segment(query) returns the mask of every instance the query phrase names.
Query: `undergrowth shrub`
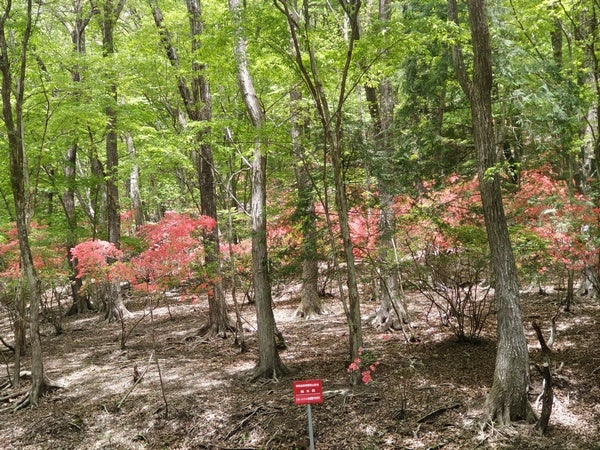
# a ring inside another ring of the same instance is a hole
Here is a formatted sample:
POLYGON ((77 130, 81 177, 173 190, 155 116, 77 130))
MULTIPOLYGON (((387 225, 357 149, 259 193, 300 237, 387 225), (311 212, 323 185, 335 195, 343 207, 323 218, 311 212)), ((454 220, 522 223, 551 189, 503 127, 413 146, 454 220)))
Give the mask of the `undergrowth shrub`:
POLYGON ((442 326, 449 328, 461 342, 477 342, 492 308, 489 281, 489 258, 484 230, 480 227, 470 226, 461 226, 440 230, 436 238, 426 243, 417 251, 413 249, 411 263, 407 269, 409 282, 432 303, 428 315, 432 310, 436 312, 442 326))

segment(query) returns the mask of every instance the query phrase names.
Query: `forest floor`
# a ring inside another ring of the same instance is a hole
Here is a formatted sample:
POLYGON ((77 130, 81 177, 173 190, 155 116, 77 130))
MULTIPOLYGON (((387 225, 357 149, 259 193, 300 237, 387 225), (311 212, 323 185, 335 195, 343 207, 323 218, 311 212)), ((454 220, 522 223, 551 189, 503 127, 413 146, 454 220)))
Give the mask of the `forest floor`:
MULTIPOLYGON (((459 343, 447 329, 440 328, 427 300, 415 293, 407 298, 418 342, 407 342, 402 333, 383 334, 364 326, 365 347, 380 362, 369 384, 352 386, 347 371, 348 331, 340 301, 331 297, 325 301, 329 313, 309 322, 295 319, 299 285, 274 290, 275 315, 288 347, 280 356, 293 373, 276 381, 253 383, 247 380, 256 361, 256 332, 245 333, 250 352, 240 353, 232 339, 187 339, 207 319, 207 305, 163 299, 150 317, 143 301, 131 299, 128 305, 137 317, 127 322, 128 337, 125 350, 120 350, 121 325, 99 321, 98 313, 62 319, 63 333, 55 336, 47 326, 42 339, 46 374, 65 387, 46 394, 37 408, 0 413, 0 449, 284 449, 307 448, 307 407, 294 405, 292 386, 294 380, 323 379, 324 403, 312 406, 316 449, 600 449, 600 301, 578 298, 571 313, 562 313, 557 321, 557 338, 553 349, 554 387, 554 407, 547 435, 541 436, 531 424, 517 423, 500 429, 485 423, 483 405, 493 377, 495 354, 495 319, 490 316, 478 345, 459 343), (134 366, 144 377, 134 388, 134 366)), ((557 300, 555 296, 524 295, 522 304, 532 364, 540 361, 540 347, 530 323, 536 319, 547 333, 557 300)), ((241 310, 248 329, 255 330, 253 306, 245 303, 241 310)), ((532 405, 541 389, 539 372, 532 367, 532 405)), ((0 336, 10 336, 8 320, 0 320, 0 336)), ((376 303, 364 302, 364 317, 376 310, 376 303)), ((2 348, 5 362, 12 355, 2 348)))

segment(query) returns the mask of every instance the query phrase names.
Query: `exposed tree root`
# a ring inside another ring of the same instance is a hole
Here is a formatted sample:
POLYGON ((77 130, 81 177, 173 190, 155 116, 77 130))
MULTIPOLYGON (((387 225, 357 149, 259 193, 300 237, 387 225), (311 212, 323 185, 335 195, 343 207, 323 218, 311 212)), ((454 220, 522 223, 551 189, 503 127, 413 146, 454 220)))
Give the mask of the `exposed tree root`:
POLYGON ((301 304, 294 313, 294 317, 304 320, 308 321, 316 319, 320 316, 328 314, 328 311, 322 307, 318 308, 304 308, 301 304))
POLYGON ((380 307, 376 312, 367 318, 367 323, 376 329, 379 333, 398 331, 402 332, 407 342, 416 342, 417 340, 414 330, 408 321, 400 320, 396 311, 392 309, 388 309, 387 311, 380 307))
POLYGON ((12 387, 12 383, 9 377, 7 379, 1 382, 0 383, 0 391, 2 391, 8 388, 12 387))
POLYGON ((525 409, 521 414, 511 417, 511 410, 510 405, 505 402, 497 402, 491 403, 488 398, 487 406, 488 412, 488 419, 492 422, 501 427, 510 425, 513 421, 522 420, 526 421, 528 423, 534 423, 537 421, 537 417, 532 407, 529 403, 526 404, 525 409))
POLYGON ((0 402, 8 402, 13 399, 27 394, 28 390, 21 390, 23 391, 19 391, 8 394, 1 397, 0 398, 0 402))
MULTIPOLYGON (((0 413, 10 411, 17 411, 31 406, 31 390, 18 390, 20 391, 10 393, 0 397, 0 403, 9 403, 9 405, 0 408, 0 413)), ((39 397, 51 391, 58 389, 65 388, 65 386, 59 383, 55 382, 44 376, 44 380, 40 389, 40 393, 39 397)), ((31 372, 27 371, 23 371, 19 374, 23 378, 31 378, 31 372)))
POLYGON ((236 330, 236 325, 233 321, 228 319, 226 323, 212 323, 208 321, 203 325, 199 329, 195 334, 196 337, 208 338, 212 338, 219 337, 225 339, 228 337, 228 334, 234 334, 236 330))
POLYGON ((282 363, 278 363, 275 367, 263 367, 259 366, 255 367, 253 373, 249 379, 250 382, 260 382, 264 383, 273 382, 279 382, 279 378, 289 374, 290 370, 282 363))

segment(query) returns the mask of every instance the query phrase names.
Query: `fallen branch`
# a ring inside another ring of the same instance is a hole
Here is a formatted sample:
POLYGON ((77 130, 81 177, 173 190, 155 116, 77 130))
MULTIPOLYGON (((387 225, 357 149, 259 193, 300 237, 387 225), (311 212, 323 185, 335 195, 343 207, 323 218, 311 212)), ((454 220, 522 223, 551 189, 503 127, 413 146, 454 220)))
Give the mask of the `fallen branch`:
POLYGON ((244 417, 233 429, 229 431, 227 435, 225 436, 224 440, 227 440, 234 434, 243 427, 246 422, 247 422, 255 415, 261 410, 261 406, 258 406, 244 417))
MULTIPOLYGON (((261 405, 256 407, 244 415, 241 421, 230 430, 225 437, 224 440, 227 440, 233 436, 237 432, 244 427, 245 424, 253 417, 259 413, 264 415, 268 415, 281 414, 283 408, 275 406, 261 405)), ((252 404, 247 406, 252 407, 252 404)), ((240 416, 238 413, 238 417, 240 416)))
POLYGON ((427 421, 449 410, 451 410, 462 406, 462 404, 460 403, 456 403, 451 405, 443 407, 442 407, 431 412, 422 417, 417 420, 417 423, 422 423, 427 421))

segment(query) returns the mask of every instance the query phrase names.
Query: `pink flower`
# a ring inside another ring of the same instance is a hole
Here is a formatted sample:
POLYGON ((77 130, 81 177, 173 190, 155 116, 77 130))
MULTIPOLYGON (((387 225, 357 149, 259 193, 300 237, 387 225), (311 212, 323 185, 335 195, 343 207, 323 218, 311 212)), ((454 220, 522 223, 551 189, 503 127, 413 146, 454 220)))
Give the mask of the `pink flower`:
POLYGON ((354 362, 350 364, 347 370, 349 372, 358 370, 359 368, 358 364, 355 362, 354 362))
POLYGON ((364 384, 368 384, 371 380, 371 374, 369 370, 366 370, 362 372, 362 380, 364 384))

